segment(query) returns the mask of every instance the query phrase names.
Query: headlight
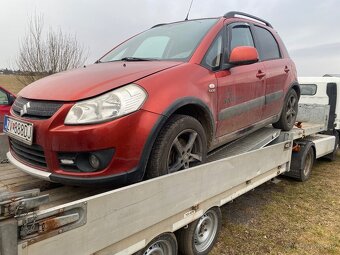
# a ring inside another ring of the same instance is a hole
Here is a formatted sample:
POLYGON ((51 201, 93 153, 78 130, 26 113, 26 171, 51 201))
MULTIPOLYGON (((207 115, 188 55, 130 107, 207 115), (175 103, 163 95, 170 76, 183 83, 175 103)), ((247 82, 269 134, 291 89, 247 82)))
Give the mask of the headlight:
POLYGON ((139 86, 135 84, 130 84, 102 95, 91 99, 82 101, 77 103, 72 107, 67 115, 65 120, 65 124, 85 124, 101 122, 120 117, 128 114, 138 110, 142 105, 147 97, 146 91, 139 86))

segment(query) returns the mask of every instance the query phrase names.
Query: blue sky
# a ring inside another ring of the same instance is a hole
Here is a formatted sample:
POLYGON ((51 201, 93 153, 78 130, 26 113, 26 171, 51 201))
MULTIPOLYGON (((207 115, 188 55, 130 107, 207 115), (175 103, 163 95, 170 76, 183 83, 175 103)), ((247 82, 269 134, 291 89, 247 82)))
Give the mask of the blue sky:
MULTIPOLYGON (((2 35, 0 41, 0 68, 11 67, 15 66, 15 59, 17 55, 20 40, 25 33, 29 16, 36 12, 44 15, 46 29, 50 27, 61 30, 67 33, 75 34, 80 42, 89 49, 88 63, 93 62, 116 44, 127 38, 156 24, 181 20, 185 18, 187 10, 190 4, 190 0, 95 0, 0 0, 0 27, 2 35)), ((229 11, 236 10, 250 13, 268 20, 280 34, 297 66, 300 76, 318 76, 328 73, 340 73, 340 20, 339 15, 340 1, 336 0, 284 0, 194 0, 190 18, 211 17, 220 16, 229 11)))

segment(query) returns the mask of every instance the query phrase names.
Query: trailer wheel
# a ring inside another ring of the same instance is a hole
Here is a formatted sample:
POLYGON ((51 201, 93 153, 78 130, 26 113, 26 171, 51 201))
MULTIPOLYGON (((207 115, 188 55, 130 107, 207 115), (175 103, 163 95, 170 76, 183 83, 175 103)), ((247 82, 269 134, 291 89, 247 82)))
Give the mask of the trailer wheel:
POLYGON ((213 247, 217 239, 219 232, 221 228, 221 223, 222 215, 219 207, 215 207, 210 209, 199 219, 189 224, 188 228, 184 228, 180 229, 177 233, 177 238, 178 242, 179 250, 183 255, 201 255, 209 253, 213 247))
POLYGON ((190 116, 182 115, 173 115, 162 129, 155 142, 147 165, 146 174, 146 178, 149 179, 168 174, 200 164, 205 161, 207 152, 207 140, 204 128, 198 120, 190 116))
POLYGON ((160 235, 155 238, 150 242, 148 244, 144 249, 134 254, 137 255, 177 255, 178 253, 178 247, 175 235, 172 233, 165 233, 160 235))
POLYGON ((298 111, 298 101, 299 99, 297 94, 295 90, 291 89, 286 96, 284 101, 282 110, 280 118, 277 122, 272 124, 274 128, 283 129, 281 130, 287 131, 291 130, 293 127, 295 123, 298 111))

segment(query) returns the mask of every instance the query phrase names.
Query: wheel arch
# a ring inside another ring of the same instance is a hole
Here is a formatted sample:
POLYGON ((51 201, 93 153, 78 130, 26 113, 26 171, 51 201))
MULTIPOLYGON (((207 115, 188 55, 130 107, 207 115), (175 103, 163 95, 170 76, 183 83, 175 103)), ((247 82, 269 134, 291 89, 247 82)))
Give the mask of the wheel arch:
POLYGON ((173 115, 176 114, 188 115, 196 119, 200 122, 204 129, 206 134, 208 147, 209 148, 213 140, 214 135, 215 131, 215 124, 213 116, 208 106, 201 101, 197 99, 184 99, 186 100, 182 100, 177 103, 175 103, 174 107, 167 112, 166 115, 168 118, 173 115))
POLYGON ((207 135, 208 148, 212 142, 215 132, 215 124, 213 115, 210 110, 208 106, 201 100, 196 98, 190 97, 185 98, 179 99, 174 102, 163 112, 154 126, 148 137, 143 149, 141 157, 139 163, 134 172, 134 173, 129 176, 128 182, 134 182, 142 180, 144 178, 148 161, 155 141, 161 130, 171 116, 175 114, 179 114, 188 115, 193 117, 198 116, 198 120, 202 125, 207 135))
POLYGON ((289 88, 288 91, 291 89, 294 89, 295 90, 297 94, 299 99, 300 99, 301 93, 301 91, 299 83, 296 81, 292 83, 289 88))

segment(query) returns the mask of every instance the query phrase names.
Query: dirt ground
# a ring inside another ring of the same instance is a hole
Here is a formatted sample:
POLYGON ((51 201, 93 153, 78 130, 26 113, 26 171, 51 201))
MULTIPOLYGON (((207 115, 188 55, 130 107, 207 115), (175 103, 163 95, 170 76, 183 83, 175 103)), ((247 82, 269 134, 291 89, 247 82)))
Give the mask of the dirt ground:
MULTIPOLYGON (((302 254, 315 255, 340 254, 340 152, 336 161, 330 162, 323 160, 317 161, 313 169, 311 179, 304 183, 299 182, 286 178, 281 178, 279 184, 267 183, 233 201, 222 208, 223 216, 223 225, 217 244, 211 253, 213 255, 243 255, 256 254, 263 255, 268 254, 283 255, 302 254)), ((0 85, 17 94, 23 87, 15 77, 10 75, 0 75, 0 85)))
POLYGON ((240 255, 257 254, 261 255, 268 254, 282 255, 295 254, 323 255, 330 254, 340 254, 340 153, 338 153, 337 161, 331 162, 322 159, 316 162, 310 179, 303 183, 282 177, 278 184, 268 183, 261 186, 253 191, 240 197, 222 208, 223 216, 223 223, 222 230, 217 243, 211 254, 215 255, 219 254, 240 255))

